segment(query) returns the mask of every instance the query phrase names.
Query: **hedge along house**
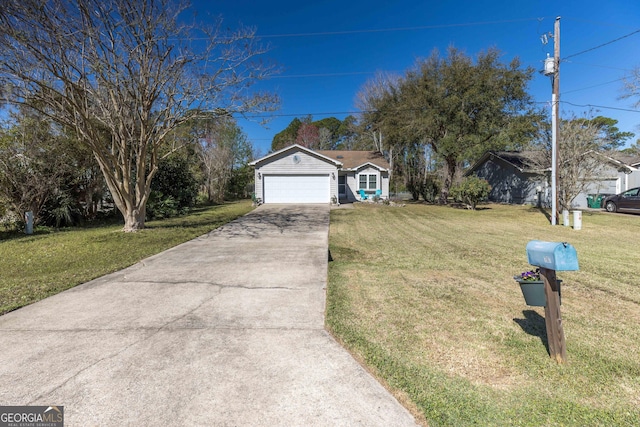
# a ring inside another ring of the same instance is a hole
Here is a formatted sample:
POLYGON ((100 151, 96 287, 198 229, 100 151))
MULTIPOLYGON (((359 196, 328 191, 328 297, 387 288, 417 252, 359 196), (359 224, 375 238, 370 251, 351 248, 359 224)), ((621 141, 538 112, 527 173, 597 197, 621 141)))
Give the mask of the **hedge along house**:
MULTIPOLYGON (((532 158, 540 154, 535 152, 497 152, 489 151, 482 156, 470 169, 465 172, 465 176, 475 175, 488 181, 492 188, 488 200, 498 203, 519 204, 528 204, 549 207, 551 203, 551 168, 538 169, 532 168, 532 158)), ((640 186, 640 159, 634 158, 622 158, 618 159, 595 152, 584 153, 594 158, 593 167, 583 179, 588 182, 585 191, 579 194, 572 202, 572 207, 588 208, 588 195, 601 195, 617 194, 630 188, 640 186)))
POLYGON ((341 203, 361 200, 360 189, 368 196, 377 195, 382 198, 388 198, 389 188, 389 164, 380 153, 368 151, 341 151, 337 150, 317 151, 298 145, 292 145, 249 163, 255 168, 255 196, 266 203, 341 203))

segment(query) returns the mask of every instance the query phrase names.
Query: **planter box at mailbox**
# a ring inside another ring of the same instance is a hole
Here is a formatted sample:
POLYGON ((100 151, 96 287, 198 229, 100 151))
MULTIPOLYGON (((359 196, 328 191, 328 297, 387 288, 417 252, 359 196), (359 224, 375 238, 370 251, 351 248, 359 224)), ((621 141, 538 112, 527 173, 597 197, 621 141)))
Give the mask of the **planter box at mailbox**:
MULTIPOLYGON (((525 303, 530 306, 546 307, 546 298, 544 290, 544 282, 542 281, 520 280, 516 279, 519 284, 525 300, 525 303)), ((558 280, 557 282, 559 298, 561 304, 561 284, 562 280, 558 280)))

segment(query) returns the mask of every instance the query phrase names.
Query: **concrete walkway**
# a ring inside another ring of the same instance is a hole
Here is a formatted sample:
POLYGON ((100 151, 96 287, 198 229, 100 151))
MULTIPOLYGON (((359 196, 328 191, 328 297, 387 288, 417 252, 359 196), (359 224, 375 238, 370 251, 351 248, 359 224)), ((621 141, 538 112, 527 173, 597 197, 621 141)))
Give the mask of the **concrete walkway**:
POLYGON ((324 330, 324 318, 329 216, 328 205, 297 206, 264 206, 218 230, 143 261, 125 270, 103 277, 0 317, 0 405, 64 405, 66 426, 179 425, 207 426, 395 426, 416 425, 411 415, 324 330))

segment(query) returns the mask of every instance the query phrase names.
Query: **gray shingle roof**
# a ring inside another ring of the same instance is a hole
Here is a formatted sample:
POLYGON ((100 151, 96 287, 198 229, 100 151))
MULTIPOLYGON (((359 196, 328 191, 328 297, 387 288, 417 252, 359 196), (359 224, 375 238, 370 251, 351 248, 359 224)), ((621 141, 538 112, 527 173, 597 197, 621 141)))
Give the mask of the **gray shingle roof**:
POLYGON ((317 150, 316 152, 322 155, 338 161, 343 164, 344 169, 353 169, 367 163, 371 163, 383 169, 389 169, 390 165, 381 153, 372 151, 358 151, 336 150, 317 150))

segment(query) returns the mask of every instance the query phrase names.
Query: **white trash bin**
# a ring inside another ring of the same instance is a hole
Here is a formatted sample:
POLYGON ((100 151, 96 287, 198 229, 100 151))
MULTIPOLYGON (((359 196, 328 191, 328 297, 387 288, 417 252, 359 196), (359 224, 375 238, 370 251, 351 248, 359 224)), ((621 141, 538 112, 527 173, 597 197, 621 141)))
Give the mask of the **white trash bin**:
POLYGON ((578 210, 574 210, 576 211, 573 211, 573 229, 576 230, 581 230, 582 226, 582 211, 578 210))
POLYGON ((567 227, 570 226, 570 215, 568 210, 564 209, 562 213, 563 215, 563 225, 567 227))

